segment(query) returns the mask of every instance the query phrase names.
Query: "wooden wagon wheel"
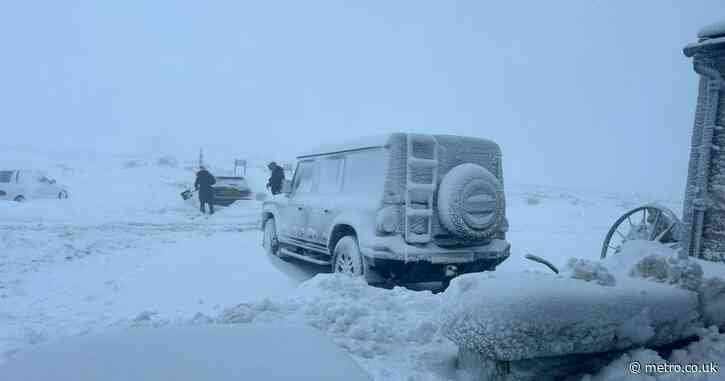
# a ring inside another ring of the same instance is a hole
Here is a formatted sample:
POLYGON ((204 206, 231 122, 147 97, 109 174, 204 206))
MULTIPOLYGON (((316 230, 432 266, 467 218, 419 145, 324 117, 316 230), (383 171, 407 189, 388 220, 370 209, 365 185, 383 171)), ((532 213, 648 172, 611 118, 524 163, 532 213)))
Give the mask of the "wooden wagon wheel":
POLYGON ((601 254, 602 259, 610 255, 618 253, 621 249, 623 243, 632 240, 643 240, 660 242, 664 244, 673 244, 678 242, 678 236, 681 224, 680 220, 673 211, 661 205, 653 204, 649 204, 632 209, 617 219, 608 232, 603 243, 601 254))

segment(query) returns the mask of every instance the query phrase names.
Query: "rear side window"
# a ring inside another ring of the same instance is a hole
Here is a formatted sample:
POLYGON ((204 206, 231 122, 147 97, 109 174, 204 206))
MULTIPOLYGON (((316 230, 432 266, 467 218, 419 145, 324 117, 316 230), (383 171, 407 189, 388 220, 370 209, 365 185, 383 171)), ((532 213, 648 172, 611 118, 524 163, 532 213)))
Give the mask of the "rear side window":
POLYGON ((382 194, 386 174, 387 152, 383 149, 373 149, 346 154, 343 186, 344 192, 350 194, 372 195, 374 196, 382 194))
POLYGON ((308 193, 312 191, 313 182, 314 178, 314 161, 303 161, 299 163, 293 182, 292 187, 293 193, 308 193))
POLYGON ((342 185, 342 178, 344 161, 342 157, 334 157, 332 158, 324 158, 319 160, 319 177, 318 192, 323 194, 328 193, 336 193, 340 192, 342 185))
POLYGON ((7 183, 11 182, 12 177, 14 173, 14 171, 0 171, 0 183, 7 183))

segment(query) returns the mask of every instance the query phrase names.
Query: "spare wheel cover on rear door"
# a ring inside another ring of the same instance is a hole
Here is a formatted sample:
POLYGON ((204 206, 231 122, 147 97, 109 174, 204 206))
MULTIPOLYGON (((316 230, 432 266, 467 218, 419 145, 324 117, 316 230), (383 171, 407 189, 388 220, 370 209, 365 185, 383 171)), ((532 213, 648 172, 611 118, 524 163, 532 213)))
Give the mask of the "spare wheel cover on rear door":
POLYGON ((456 166, 443 177, 438 192, 438 212, 439 219, 443 226, 453 234, 464 239, 478 241, 490 239, 499 231, 504 219, 505 201, 502 184, 491 172, 479 165, 471 163, 467 163, 456 166))

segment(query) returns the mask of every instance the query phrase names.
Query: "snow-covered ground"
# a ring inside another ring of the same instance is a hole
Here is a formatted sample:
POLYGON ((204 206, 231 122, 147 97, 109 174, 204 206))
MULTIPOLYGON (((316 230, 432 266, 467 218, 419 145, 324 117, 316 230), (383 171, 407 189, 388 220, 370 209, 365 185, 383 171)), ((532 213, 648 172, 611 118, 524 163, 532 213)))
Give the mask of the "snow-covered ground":
MULTIPOLYGON (((441 294, 397 288, 390 290, 372 288, 354 280, 325 273, 324 268, 267 257, 261 247, 261 233, 256 229, 261 204, 255 201, 242 202, 220 210, 212 217, 201 216, 193 202, 183 202, 179 195, 193 180, 193 161, 183 162, 172 157, 153 155, 119 156, 88 154, 56 157, 20 150, 4 150, 0 155, 2 166, 45 169, 70 190, 71 199, 35 201, 23 204, 0 202, 0 363, 31 346, 69 336, 121 328, 208 324, 281 323, 304 323, 319 329, 352 355, 353 359, 376 380, 446 380, 459 378, 455 366, 456 348, 440 331, 441 294)), ((598 260, 602 238, 612 222, 630 207, 654 200, 680 212, 680 200, 656 200, 640 195, 623 195, 531 185, 506 184, 512 257, 499 267, 497 276, 528 270, 548 271, 542 266, 522 258, 529 252, 546 258, 562 269, 570 257, 598 260)), ((672 355, 672 362, 719 361, 725 359, 725 335, 703 331, 703 339, 672 355)), ((657 359, 660 355, 648 350, 635 350, 615 361, 593 380, 623 379, 629 359, 657 359)), ((267 171, 252 167, 247 174, 256 191, 263 192, 267 171)), ((211 164, 212 173, 222 174, 224 167, 211 164)))

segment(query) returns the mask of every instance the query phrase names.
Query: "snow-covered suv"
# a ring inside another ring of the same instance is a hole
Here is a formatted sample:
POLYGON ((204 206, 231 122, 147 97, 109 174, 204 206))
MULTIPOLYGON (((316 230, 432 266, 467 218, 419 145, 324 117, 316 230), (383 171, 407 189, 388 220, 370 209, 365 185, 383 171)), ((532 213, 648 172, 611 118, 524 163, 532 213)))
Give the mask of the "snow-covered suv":
POLYGON ((335 272, 344 272, 365 277, 368 282, 377 283, 390 279, 397 283, 433 281, 447 281, 458 274, 493 270, 510 255, 510 244, 504 239, 507 230, 500 147, 492 141, 460 136, 395 133, 339 144, 324 146, 300 156, 292 182, 284 182, 283 193, 263 203, 264 246, 269 254, 285 258, 292 257, 323 265, 330 265, 335 272))

